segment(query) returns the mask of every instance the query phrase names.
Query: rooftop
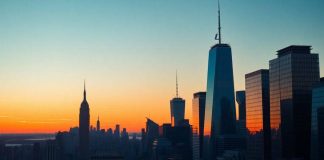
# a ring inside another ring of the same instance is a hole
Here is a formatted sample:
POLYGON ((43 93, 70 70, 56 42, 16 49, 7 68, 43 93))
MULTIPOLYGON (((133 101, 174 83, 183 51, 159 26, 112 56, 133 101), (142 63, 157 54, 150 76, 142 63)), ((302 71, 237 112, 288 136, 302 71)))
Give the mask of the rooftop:
POLYGON ((248 78, 256 75, 263 74, 269 74, 269 70, 267 69, 261 69, 247 74, 245 74, 245 78, 248 78))
POLYGON ((285 48, 278 50, 277 53, 278 57, 279 57, 289 54, 310 54, 311 46, 305 45, 292 45, 290 46, 289 46, 285 48))
POLYGON ((194 98, 201 97, 202 96, 206 96, 206 92, 197 92, 195 93, 194 94, 194 98))
POLYGON ((216 44, 211 47, 211 48, 220 47, 231 47, 227 44, 222 44, 224 43, 220 44, 216 44))

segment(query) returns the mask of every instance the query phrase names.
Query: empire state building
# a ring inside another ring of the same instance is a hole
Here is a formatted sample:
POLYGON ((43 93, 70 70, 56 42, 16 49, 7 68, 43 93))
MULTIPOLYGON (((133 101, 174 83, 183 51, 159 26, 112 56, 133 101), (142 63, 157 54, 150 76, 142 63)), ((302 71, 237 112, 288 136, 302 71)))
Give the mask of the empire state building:
POLYGON ((89 109, 89 105, 86 99, 86 95, 85 84, 84 85, 84 97, 80 107, 79 120, 79 159, 82 160, 89 160, 89 123, 90 116, 89 109))

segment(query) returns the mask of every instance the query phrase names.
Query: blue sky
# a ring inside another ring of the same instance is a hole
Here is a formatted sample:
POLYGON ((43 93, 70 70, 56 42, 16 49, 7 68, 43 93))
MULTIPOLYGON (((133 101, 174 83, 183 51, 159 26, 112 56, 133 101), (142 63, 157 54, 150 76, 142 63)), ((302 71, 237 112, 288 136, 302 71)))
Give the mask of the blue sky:
MULTIPOLYGON (((30 0, 21 1, 3 0, 0 3, 0 83, 2 83, 0 94, 1 99, 14 99, 17 94, 22 95, 29 91, 36 97, 40 94, 48 94, 48 100, 54 99, 53 95, 63 96, 65 93, 56 93, 68 88, 79 91, 85 78, 91 91, 99 97, 106 98, 101 94, 109 94, 112 99, 133 95, 139 105, 144 102, 146 94, 157 94, 161 99, 165 99, 165 104, 151 102, 160 109, 168 110, 168 100, 175 95, 175 69, 179 72, 180 95, 187 100, 187 107, 186 111, 190 112, 192 93, 198 91, 205 90, 207 74, 208 50, 215 43, 213 39, 217 29, 217 0, 211 0, 102 0, 60 0, 52 1, 30 0), (139 92, 144 92, 140 95, 134 94, 139 92)), ((235 85, 237 90, 244 89, 244 74, 263 68, 268 68, 268 61, 276 57, 276 51, 291 44, 299 44, 312 45, 314 53, 320 53, 320 65, 323 69, 324 56, 321 56, 324 51, 324 11, 324 2, 320 0, 247 0, 221 0, 223 42, 231 44, 233 55, 235 85)), ((154 115, 154 110, 144 113, 154 115)))

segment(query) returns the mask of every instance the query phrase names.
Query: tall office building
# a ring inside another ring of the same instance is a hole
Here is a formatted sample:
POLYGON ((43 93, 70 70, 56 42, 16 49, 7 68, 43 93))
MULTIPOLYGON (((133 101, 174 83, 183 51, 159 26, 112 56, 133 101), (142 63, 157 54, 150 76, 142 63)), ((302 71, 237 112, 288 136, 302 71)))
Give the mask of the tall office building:
POLYGON ((152 120, 148 118, 147 117, 146 126, 146 133, 143 142, 143 150, 147 157, 151 157, 153 153, 153 141, 157 138, 159 137, 159 128, 160 128, 158 124, 152 120))
POLYGON ((244 121, 246 120, 246 95, 245 91, 237 91, 236 94, 236 100, 238 104, 238 108, 239 114, 238 119, 244 121))
POLYGON ((84 86, 84 94, 83 92, 84 97, 82 102, 81 104, 79 116, 79 157, 80 155, 79 159, 82 160, 87 160, 90 158, 89 155, 89 128, 90 120, 89 105, 86 99, 86 95, 85 84, 84 86))
POLYGON ((237 130, 238 134, 242 136, 246 136, 246 98, 245 91, 237 91, 236 94, 236 101, 238 105, 238 110, 239 114, 237 122, 237 130))
POLYGON ((321 78, 321 82, 314 87, 312 91, 312 106, 311 125, 311 160, 322 160, 320 159, 324 157, 324 78, 321 78))
POLYGON ((207 82, 206 105, 205 117, 204 134, 210 136, 209 149, 210 155, 208 156, 214 159, 218 156, 223 154, 224 150, 225 149, 231 150, 235 146, 229 145, 226 143, 232 143, 233 138, 232 134, 236 134, 236 113, 234 97, 234 82, 233 77, 232 58, 231 47, 227 44, 221 43, 220 20, 220 11, 218 7, 218 14, 219 23, 218 32, 219 36, 215 38, 220 42, 212 47, 209 51, 208 70, 207 82))
POLYGON ((246 99, 246 127, 248 131, 247 140, 247 159, 252 160, 270 160, 271 156, 271 146, 270 141, 271 143, 270 130, 270 113, 269 90, 269 70, 262 69, 254 72, 249 73, 245 75, 246 99))
POLYGON ((100 122, 99 117, 98 115, 96 130, 97 128, 97 131, 100 131, 100 122))
POLYGON ((192 103, 192 134, 193 138, 192 142, 193 152, 193 159, 195 160, 197 159, 198 160, 202 158, 203 157, 203 153, 204 129, 205 106, 206 96, 206 92, 196 92, 198 93, 194 93, 192 103))
POLYGON ((171 121, 172 126, 177 126, 184 120, 185 110, 185 100, 179 97, 178 94, 178 84, 177 73, 176 75, 176 97, 171 100, 170 103, 171 121))
POLYGON ((116 138, 120 138, 120 125, 118 124, 116 124, 114 132, 114 137, 116 138))
POLYGON ((311 113, 311 93, 313 85, 319 82, 319 61, 318 54, 312 54, 310 51, 312 46, 305 46, 293 45, 277 51, 278 57, 269 61, 270 99, 270 119, 272 143, 271 141, 272 149, 272 158, 275 159, 281 158, 288 159, 310 159, 310 135, 311 113))

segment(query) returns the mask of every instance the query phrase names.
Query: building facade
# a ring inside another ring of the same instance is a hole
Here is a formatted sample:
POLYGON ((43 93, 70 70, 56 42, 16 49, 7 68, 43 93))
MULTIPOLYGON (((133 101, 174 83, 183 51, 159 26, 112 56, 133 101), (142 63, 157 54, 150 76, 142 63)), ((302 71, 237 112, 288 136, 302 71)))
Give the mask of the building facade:
POLYGON ((319 83, 316 87, 315 86, 312 92, 312 107, 311 126, 311 159, 314 160, 320 160, 324 155, 324 113, 324 80, 322 77, 320 85, 319 83))
POLYGON ((211 158, 215 158, 219 155, 223 154, 223 150, 220 150, 219 148, 220 143, 216 143, 217 139, 219 138, 223 139, 225 135, 229 135, 236 134, 236 112, 234 98, 234 82, 233 77, 232 58, 231 47, 226 44, 217 44, 210 48, 209 55, 208 70, 207 83, 206 104, 205 117, 204 134, 210 137, 210 148, 209 150, 211 158))
POLYGON ((270 113, 269 90, 269 70, 262 69, 254 72, 249 73, 245 75, 246 99, 246 117, 247 139, 247 159, 252 160, 271 160, 271 155, 270 118, 270 113))
POLYGON ((272 152, 272 158, 277 159, 281 158, 288 159, 310 159, 310 135, 311 113, 311 91, 314 84, 319 82, 319 63, 318 54, 312 54, 310 51, 312 46, 300 46, 294 45, 282 49, 278 51, 278 57, 269 62, 270 97, 270 117, 272 152))
POLYGON ((198 93, 194 93, 192 103, 192 126, 193 138, 192 142, 193 152, 193 159, 200 159, 203 157, 203 153, 204 129, 205 106, 206 96, 206 92, 196 92, 198 93))

